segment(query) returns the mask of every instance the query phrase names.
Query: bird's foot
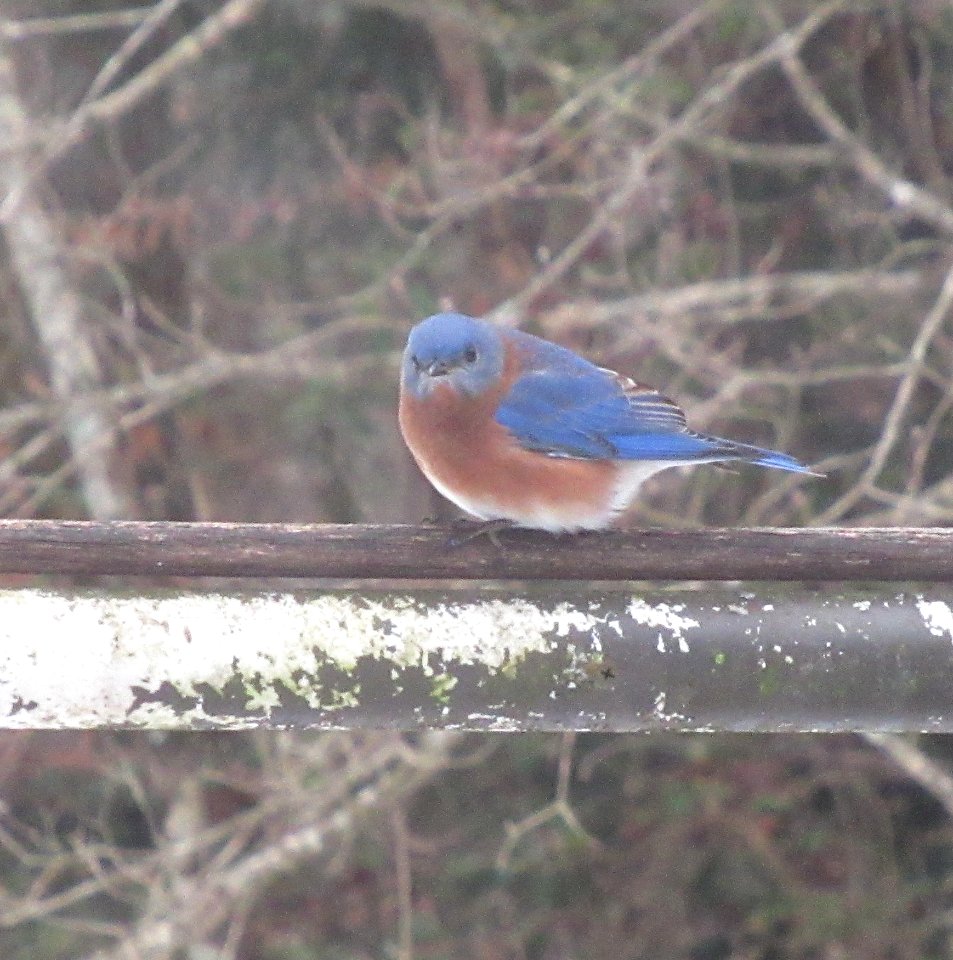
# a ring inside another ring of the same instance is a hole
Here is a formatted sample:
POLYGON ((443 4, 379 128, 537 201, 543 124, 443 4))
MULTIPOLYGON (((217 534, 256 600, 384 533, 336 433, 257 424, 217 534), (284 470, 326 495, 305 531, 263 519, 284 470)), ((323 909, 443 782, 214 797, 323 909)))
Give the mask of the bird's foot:
POLYGON ((481 536, 486 536, 497 549, 502 549, 503 545, 497 537, 498 533, 513 526, 511 521, 503 519, 476 521, 465 518, 458 518, 453 521, 455 531, 448 539, 447 544, 448 548, 457 548, 481 536))

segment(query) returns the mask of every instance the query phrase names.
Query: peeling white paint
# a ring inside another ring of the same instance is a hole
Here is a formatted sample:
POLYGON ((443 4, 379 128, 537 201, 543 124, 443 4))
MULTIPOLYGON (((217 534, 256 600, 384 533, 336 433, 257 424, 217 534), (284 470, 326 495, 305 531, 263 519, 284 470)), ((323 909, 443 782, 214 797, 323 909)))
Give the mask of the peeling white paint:
POLYGON ((931 634, 938 636, 948 635, 953 642, 953 609, 944 601, 927 601, 920 598, 915 604, 931 634))
POLYGON ((666 639, 675 640, 681 652, 690 652, 690 648, 683 634, 688 630, 699 627, 699 621, 681 614, 685 606, 680 604, 672 605, 661 603, 650 605, 640 598, 634 598, 625 610, 633 620, 642 626, 658 630, 656 648, 663 653, 667 651, 666 639))
POLYGON ((661 691, 655 696, 653 711, 658 720, 669 723, 674 722, 681 722, 688 719, 686 715, 676 711, 667 711, 666 708, 667 695, 666 691, 661 691))
MULTIPOLYGON (((305 613, 309 631, 319 643, 333 633, 337 635, 333 644, 322 643, 322 651, 344 667, 351 668, 361 656, 385 656, 406 665, 423 665, 431 655, 462 663, 478 663, 496 671, 506 663, 531 651, 544 652, 550 648, 549 636, 565 637, 573 630, 586 634, 605 624, 607 618, 585 613, 564 603, 551 610, 526 600, 503 600, 492 599, 463 602, 448 602, 427 606, 409 597, 388 598, 387 603, 362 600, 342 595, 327 595, 307 601, 305 613)), ((287 594, 287 600, 300 610, 301 600, 287 594)))
POLYGON ((385 603, 342 592, 304 598, 293 594, 239 595, 210 594, 160 597, 72 597, 40 590, 0 590, 0 714, 6 727, 89 727, 119 724, 182 727, 203 723, 232 727, 254 725, 254 717, 210 715, 199 697, 200 690, 241 683, 246 694, 246 709, 268 712, 278 705, 285 688, 315 708, 328 709, 356 704, 358 691, 325 691, 313 680, 320 666, 329 662, 347 671, 363 656, 392 660, 392 670, 415 666, 429 669, 438 685, 445 674, 439 663, 478 663, 495 672, 535 651, 548 651, 553 636, 564 637, 574 630, 589 636, 607 620, 564 604, 548 609, 528 601, 491 599, 428 605, 403 596, 385 603), (167 683, 181 696, 198 699, 188 711, 153 703, 136 706, 137 695, 154 693, 167 683))
MULTIPOLYGON (((625 595, 611 604, 540 601, 485 593, 465 600, 431 591, 416 595, 347 593, 204 594, 184 593, 153 596, 70 595, 52 591, 0 590, 0 727, 217 726, 239 729, 258 726, 261 712, 283 720, 280 708, 290 697, 319 711, 323 727, 336 709, 365 703, 353 666, 365 658, 376 659, 387 694, 412 680, 416 690, 425 676, 424 706, 411 707, 413 722, 423 723, 452 707, 458 665, 473 664, 481 669, 461 674, 500 692, 467 719, 453 715, 454 725, 466 729, 468 722, 500 730, 526 730, 550 715, 546 704, 588 702, 566 692, 575 687, 587 697, 606 646, 619 663, 618 695, 626 718, 683 727, 697 723, 672 711, 665 694, 652 703, 673 661, 655 657, 653 646, 669 657, 690 652, 689 639, 721 651, 706 622, 707 600, 693 619, 694 603, 673 602, 679 594, 657 592, 668 604, 625 595), (504 684, 524 676, 515 669, 528 654, 560 652, 532 682, 528 695, 541 711, 515 720, 504 684), (658 669, 647 704, 639 656, 658 669), (624 656, 613 645, 617 635, 627 638, 624 656), (632 702, 626 683, 638 683, 638 699, 632 702), (168 685, 167 704, 153 694, 168 685)), ((809 670, 821 644, 830 671, 842 670, 833 653, 837 635, 883 636, 883 623, 873 612, 848 625, 837 620, 837 606, 870 610, 872 603, 839 596, 822 620, 826 636, 804 631, 797 666, 809 670)), ((746 620, 731 617, 729 651, 738 643, 757 658, 756 672, 796 665, 788 643, 761 642, 762 619, 756 606, 746 620)), ((919 615, 902 619, 903 636, 922 639, 927 629, 942 645, 953 642, 953 599, 936 591, 941 600, 911 596, 919 615)), ((776 605, 792 625, 806 625, 816 619, 784 601, 776 605)), ((581 712, 587 725, 619 724, 618 715, 581 712)))

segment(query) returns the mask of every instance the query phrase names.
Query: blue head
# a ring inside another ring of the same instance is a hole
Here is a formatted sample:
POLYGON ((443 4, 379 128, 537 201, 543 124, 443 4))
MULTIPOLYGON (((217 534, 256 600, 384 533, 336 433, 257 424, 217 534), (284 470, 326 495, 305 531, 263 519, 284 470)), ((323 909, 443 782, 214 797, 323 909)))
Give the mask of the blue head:
POLYGON ((402 363, 402 387, 419 398, 427 397, 439 384, 446 384, 457 392, 471 396, 479 395, 495 384, 502 373, 504 364, 504 346, 499 331, 489 322, 456 313, 440 313, 427 318, 414 327, 409 336, 402 363))

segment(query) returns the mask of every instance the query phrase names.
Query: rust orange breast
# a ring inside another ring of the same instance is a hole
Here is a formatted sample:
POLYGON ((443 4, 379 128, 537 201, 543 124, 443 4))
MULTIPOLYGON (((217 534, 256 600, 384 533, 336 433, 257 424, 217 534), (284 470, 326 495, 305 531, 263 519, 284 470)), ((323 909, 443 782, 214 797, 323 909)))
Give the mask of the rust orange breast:
MULTIPOLYGON (((566 526, 591 525, 589 520, 581 524, 572 517, 594 518, 610 508, 617 484, 618 466, 611 461, 556 458, 522 448, 511 434, 493 416, 512 377, 504 376, 499 387, 478 397, 462 396, 447 385, 440 385, 424 400, 401 391, 399 416, 402 433, 418 465, 439 491, 467 511, 485 518, 501 517, 532 526, 542 516, 566 516, 566 526)), ((559 520, 544 526, 563 526, 559 520)))

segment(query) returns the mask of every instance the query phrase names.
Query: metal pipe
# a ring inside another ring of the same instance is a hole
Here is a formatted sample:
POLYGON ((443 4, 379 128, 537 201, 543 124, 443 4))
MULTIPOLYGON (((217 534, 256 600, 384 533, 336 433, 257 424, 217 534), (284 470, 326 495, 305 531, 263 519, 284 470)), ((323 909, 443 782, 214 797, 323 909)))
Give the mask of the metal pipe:
POLYGON ((592 591, 552 584, 519 590, 308 591, 292 593, 99 590, 95 592, 0 590, 0 727, 15 728, 449 728, 474 730, 953 731, 953 588, 933 588, 922 593, 850 588, 824 592, 776 585, 751 591, 727 588, 592 591))

